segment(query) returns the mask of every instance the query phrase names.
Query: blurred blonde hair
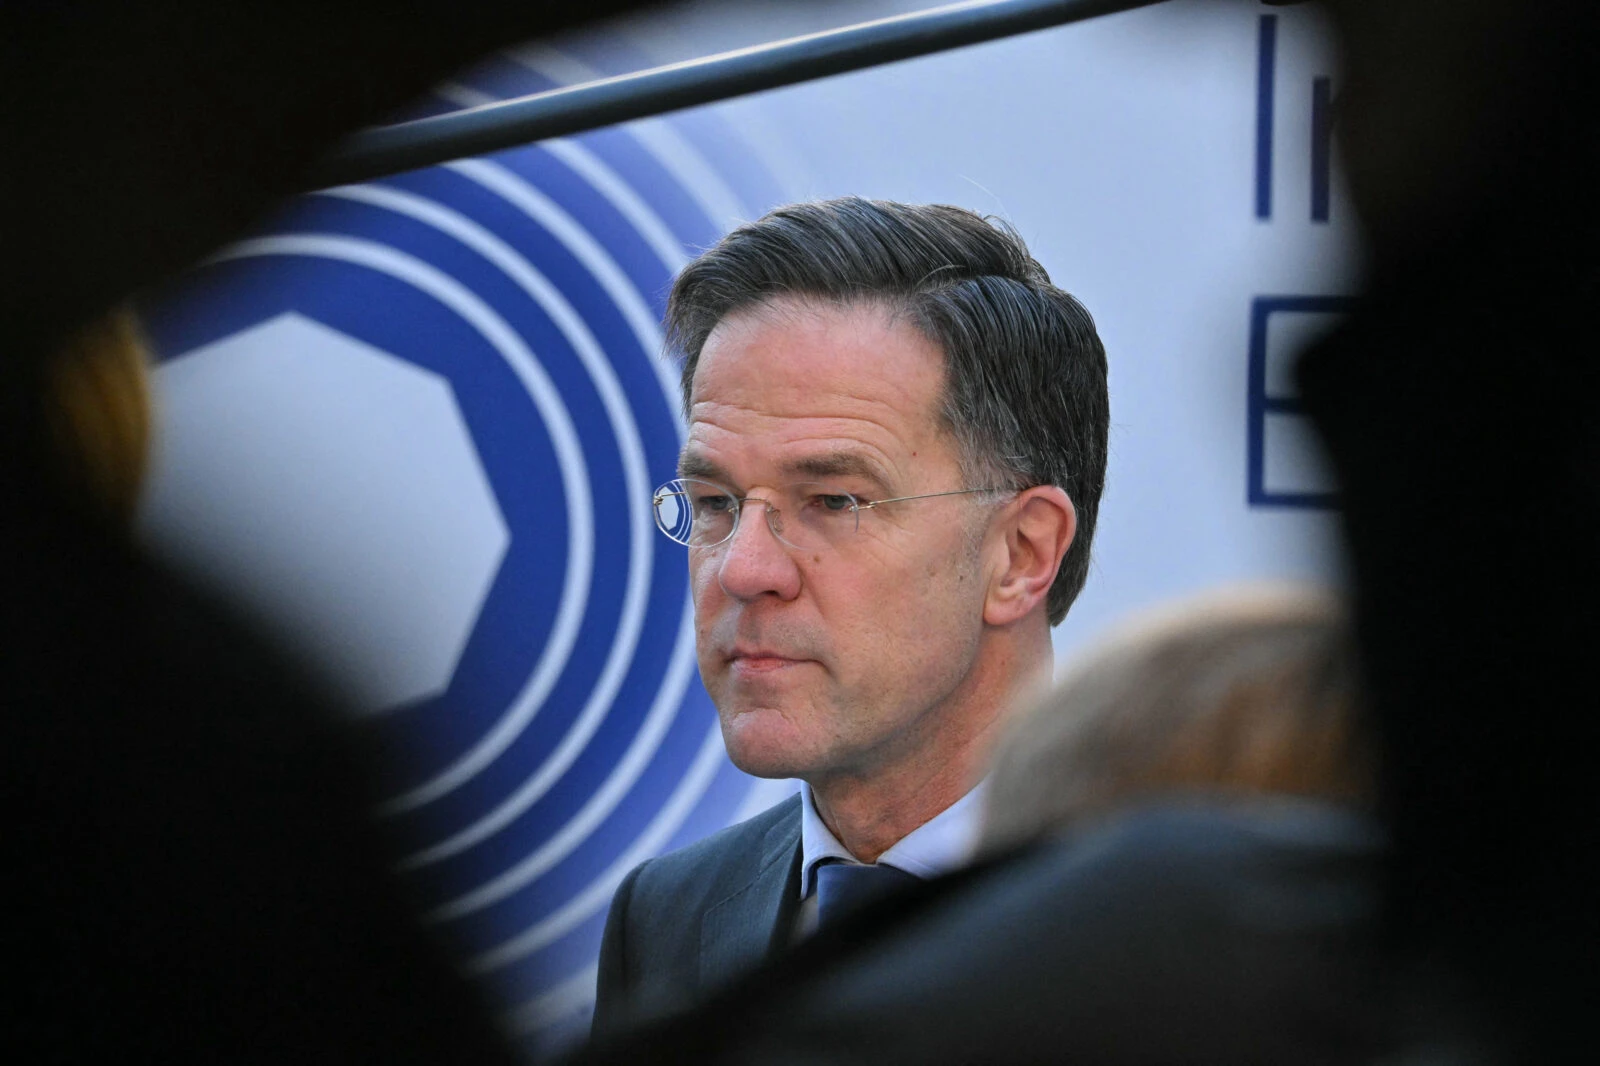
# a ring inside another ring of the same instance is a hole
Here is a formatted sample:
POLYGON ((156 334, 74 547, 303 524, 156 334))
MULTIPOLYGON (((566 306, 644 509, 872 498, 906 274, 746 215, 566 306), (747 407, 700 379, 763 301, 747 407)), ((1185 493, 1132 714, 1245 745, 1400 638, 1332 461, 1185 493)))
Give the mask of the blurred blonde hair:
POLYGON ((1213 795, 1290 795, 1364 804, 1373 789, 1372 756, 1358 718, 1355 672, 1343 609, 1329 593, 1298 585, 1271 585, 1221 590, 1141 615, 1086 652, 1049 694, 1014 721, 998 743, 987 793, 982 851, 1001 851, 1159 794, 1206 792, 1213 795))
POLYGON ((124 304, 96 320, 72 335, 50 367, 45 400, 68 493, 80 502, 131 525, 149 461, 152 419, 147 349, 133 311, 124 304))

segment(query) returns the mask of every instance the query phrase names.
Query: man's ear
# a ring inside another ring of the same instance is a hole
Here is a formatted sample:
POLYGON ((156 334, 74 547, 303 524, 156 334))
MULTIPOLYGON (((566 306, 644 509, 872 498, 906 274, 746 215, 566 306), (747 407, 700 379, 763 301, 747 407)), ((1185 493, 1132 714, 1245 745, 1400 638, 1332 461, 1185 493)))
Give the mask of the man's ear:
POLYGON ((984 621, 991 625, 1006 625, 1026 617, 1044 603, 1064 556, 1075 537, 1077 522, 1075 507, 1065 491, 1057 486, 1036 486, 1023 492, 1007 506, 998 532, 1001 537, 999 566, 993 573, 984 607, 984 621))

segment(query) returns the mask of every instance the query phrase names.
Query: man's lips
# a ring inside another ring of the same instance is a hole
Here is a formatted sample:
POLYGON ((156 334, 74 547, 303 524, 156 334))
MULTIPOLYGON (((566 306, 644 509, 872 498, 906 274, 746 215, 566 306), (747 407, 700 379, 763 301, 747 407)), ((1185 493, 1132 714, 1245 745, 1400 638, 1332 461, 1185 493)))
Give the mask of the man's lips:
POLYGON ((775 651, 764 649, 736 649, 727 655, 727 661, 730 667, 741 672, 756 673, 768 673, 814 661, 809 659, 794 657, 775 651))

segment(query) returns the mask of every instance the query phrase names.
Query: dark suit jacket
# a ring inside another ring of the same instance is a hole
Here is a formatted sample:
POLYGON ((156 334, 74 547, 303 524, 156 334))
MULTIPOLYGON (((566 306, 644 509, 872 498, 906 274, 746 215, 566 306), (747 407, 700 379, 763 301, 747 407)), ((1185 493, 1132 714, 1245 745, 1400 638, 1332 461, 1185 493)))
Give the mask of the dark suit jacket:
POLYGON ((577 1063, 953 1063, 986 1062, 1210 1063, 1367 1061, 1381 1043, 1383 1011, 1373 998, 1368 939, 1377 896, 1373 873, 1382 840, 1369 823, 1347 812, 1303 801, 1241 803, 1192 801, 1138 809, 1075 836, 912 887, 827 928, 690 1011, 649 1022, 631 1031, 602 1035, 577 1063))
POLYGON ((620 884, 608 916, 600 958, 594 1029, 597 1034, 616 1029, 622 1020, 655 1015, 690 1002, 755 968, 788 942, 798 904, 801 808, 798 795, 757 816, 689 846, 641 864, 620 884))

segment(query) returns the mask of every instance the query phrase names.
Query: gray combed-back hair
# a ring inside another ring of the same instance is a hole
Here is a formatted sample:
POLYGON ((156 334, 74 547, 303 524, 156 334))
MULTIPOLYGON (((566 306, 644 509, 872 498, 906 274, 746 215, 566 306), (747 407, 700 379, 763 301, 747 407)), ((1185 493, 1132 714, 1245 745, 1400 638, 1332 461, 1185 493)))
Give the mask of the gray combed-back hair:
POLYGON ((777 297, 876 302, 915 325, 945 353, 947 372, 942 418, 956 441, 967 484, 1021 489, 1046 484, 1063 487, 1077 511, 1077 532, 1047 597, 1049 622, 1059 624, 1086 581, 1097 512, 1105 481, 1109 419, 1106 356, 1090 314, 1073 296, 1055 286, 1008 223, 949 205, 915 205, 851 198, 787 205, 736 229, 682 270, 672 289, 666 315, 667 347, 683 362, 682 387, 686 412, 698 359, 709 333, 728 315, 777 297))

